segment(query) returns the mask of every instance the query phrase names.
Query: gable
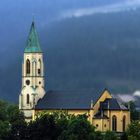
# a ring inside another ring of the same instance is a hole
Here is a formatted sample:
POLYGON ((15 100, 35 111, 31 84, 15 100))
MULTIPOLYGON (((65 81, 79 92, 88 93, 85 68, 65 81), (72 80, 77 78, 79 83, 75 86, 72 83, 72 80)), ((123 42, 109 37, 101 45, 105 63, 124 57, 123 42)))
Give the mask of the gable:
POLYGON ((100 102, 102 102, 106 100, 107 99, 111 99, 112 97, 110 93, 106 88, 101 94, 101 95, 97 100, 93 107, 95 110, 99 110, 98 109, 100 106, 100 102))

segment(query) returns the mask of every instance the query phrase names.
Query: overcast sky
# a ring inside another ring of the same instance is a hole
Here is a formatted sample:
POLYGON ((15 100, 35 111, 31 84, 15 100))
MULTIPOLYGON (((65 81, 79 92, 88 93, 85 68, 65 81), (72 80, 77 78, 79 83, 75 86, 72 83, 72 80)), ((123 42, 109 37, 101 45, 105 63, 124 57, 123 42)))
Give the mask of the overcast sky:
POLYGON ((89 15, 95 14, 98 13, 104 13, 117 12, 129 10, 134 10, 140 7, 140 0, 121 0, 123 1, 113 2, 115 3, 110 3, 103 5, 98 5, 95 7, 96 6, 82 8, 70 10, 68 10, 64 12, 64 10, 61 14, 62 19, 63 18, 78 17, 89 15))

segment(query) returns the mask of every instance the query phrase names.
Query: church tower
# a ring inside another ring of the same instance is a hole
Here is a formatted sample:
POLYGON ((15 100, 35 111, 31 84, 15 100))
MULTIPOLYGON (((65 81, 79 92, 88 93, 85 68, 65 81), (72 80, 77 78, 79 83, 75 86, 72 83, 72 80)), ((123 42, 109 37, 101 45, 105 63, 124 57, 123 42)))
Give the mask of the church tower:
POLYGON ((35 24, 33 21, 31 27, 27 41, 26 47, 25 47, 23 60, 22 67, 22 87, 21 92, 19 96, 19 109, 23 111, 26 121, 31 120, 32 116, 32 111, 39 99, 40 99, 44 96, 45 92, 44 85, 44 70, 43 55, 39 42, 38 36, 35 28, 35 24))

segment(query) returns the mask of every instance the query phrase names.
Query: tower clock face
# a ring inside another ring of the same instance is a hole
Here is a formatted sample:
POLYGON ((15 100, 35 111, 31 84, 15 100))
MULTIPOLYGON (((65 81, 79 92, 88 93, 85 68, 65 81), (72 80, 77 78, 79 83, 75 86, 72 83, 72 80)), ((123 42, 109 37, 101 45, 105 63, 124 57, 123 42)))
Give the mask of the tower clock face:
POLYGON ((26 85, 30 85, 30 80, 26 80, 26 85))

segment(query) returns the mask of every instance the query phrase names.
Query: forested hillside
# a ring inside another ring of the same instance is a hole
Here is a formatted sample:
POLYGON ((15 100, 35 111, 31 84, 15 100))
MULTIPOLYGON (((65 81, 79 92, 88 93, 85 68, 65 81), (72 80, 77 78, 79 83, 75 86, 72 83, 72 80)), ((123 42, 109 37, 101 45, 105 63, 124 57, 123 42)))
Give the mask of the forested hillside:
POLYGON ((140 11, 135 11, 133 12, 125 12, 110 14, 102 14, 91 16, 79 18, 75 18, 64 20, 58 23, 54 26, 45 31, 45 29, 41 35, 42 43, 46 56, 46 73, 48 77, 48 88, 57 88, 61 89, 65 88, 72 89, 95 88, 93 87, 100 86, 107 87, 117 93, 131 93, 135 90, 139 89, 140 77, 140 25, 140 11))
MULTIPOLYGON (((100 87, 105 87, 110 89, 114 93, 132 93, 136 90, 140 90, 140 10, 133 11, 123 12, 103 14, 96 14, 89 16, 84 16, 76 18, 68 18, 58 21, 51 25, 43 27, 41 31, 37 27, 40 38, 41 45, 44 52, 45 57, 44 61, 45 65, 46 83, 46 89, 79 89, 77 90, 86 89, 90 89, 100 87)), ((1 97, 11 101, 18 101, 18 95, 20 91, 21 83, 21 68, 22 58, 24 47, 26 43, 25 38, 22 38, 15 43, 8 46, 13 48, 9 50, 9 55, 4 55, 5 62, 1 66, 1 74, 0 72, 1 79, 0 83, 1 97)))

